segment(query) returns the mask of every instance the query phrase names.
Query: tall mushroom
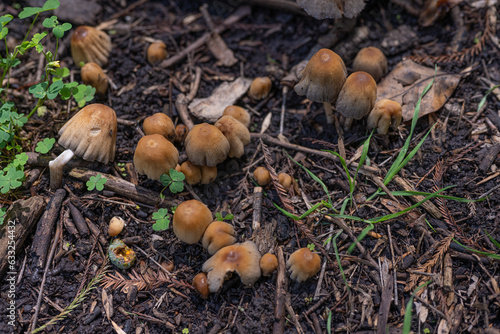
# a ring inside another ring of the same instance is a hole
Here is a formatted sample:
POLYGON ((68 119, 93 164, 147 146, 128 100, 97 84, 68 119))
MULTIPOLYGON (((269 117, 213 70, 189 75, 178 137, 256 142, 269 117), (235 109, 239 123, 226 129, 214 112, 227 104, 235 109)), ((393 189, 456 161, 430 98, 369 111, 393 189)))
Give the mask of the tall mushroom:
POLYGON ((109 52, 111 52, 112 46, 110 37, 104 31, 88 26, 79 26, 73 33, 71 39, 71 53, 76 65, 80 67, 80 62, 94 62, 103 67, 108 61, 109 52))

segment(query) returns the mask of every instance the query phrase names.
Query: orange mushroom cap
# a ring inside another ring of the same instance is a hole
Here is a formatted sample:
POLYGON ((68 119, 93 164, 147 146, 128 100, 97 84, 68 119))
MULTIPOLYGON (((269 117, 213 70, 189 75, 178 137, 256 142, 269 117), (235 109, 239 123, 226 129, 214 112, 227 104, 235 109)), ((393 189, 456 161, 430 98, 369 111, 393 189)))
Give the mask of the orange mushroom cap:
POLYGON ((260 261, 260 266, 262 273, 263 276, 270 276, 273 272, 273 271, 277 269, 278 265, 278 261, 276 255, 269 253, 265 253, 262 257, 260 261))
POLYGON ((83 84, 90 85, 95 88, 97 93, 100 95, 105 95, 107 91, 108 87, 108 78, 101 67, 97 64, 93 62, 89 62, 84 65, 81 69, 81 77, 83 84))
POLYGON ((71 39, 71 51, 73 59, 76 65, 80 67, 80 62, 88 63, 89 62, 94 62, 103 67, 108 61, 108 57, 112 47, 110 37, 104 32, 93 27, 87 26, 79 26, 73 33, 71 39))
POLYGON ((212 167, 208 166, 201 166, 201 172, 202 176, 200 184, 208 184, 212 182, 216 179, 217 175, 217 167, 215 166, 212 167))
POLYGON ((210 255, 212 255, 222 248, 236 243, 235 233, 234 229, 230 224, 220 221, 213 221, 207 228, 204 234, 202 239, 202 243, 203 247, 207 250, 210 255))
POLYGON ((232 116, 248 128, 250 125, 251 119, 250 115, 247 110, 241 107, 234 105, 229 105, 231 106, 226 107, 223 112, 223 116, 232 116))
POLYGON ((356 56, 353 62, 353 71, 363 71, 369 73, 377 82, 387 73, 388 69, 388 64, 387 59, 382 51, 378 48, 370 46, 361 49, 356 56))
POLYGON ((202 179, 202 172, 200 167, 195 165, 188 161, 186 161, 180 166, 179 171, 182 172, 185 176, 185 180, 188 184, 192 185, 200 183, 202 179))
POLYGON ((336 106, 337 111, 347 118, 351 118, 359 120, 370 112, 374 106, 377 95, 377 84, 371 75, 362 71, 351 73, 350 75, 346 80, 339 94, 336 106))
POLYGON ((300 248, 300 249, 291 254, 286 264, 291 272, 291 278, 300 282, 306 281, 309 277, 310 278, 319 272, 321 264, 321 260, 318 254, 311 252, 309 248, 300 248))
POLYGON ((175 128, 173 123, 171 119, 166 114, 162 113, 154 113, 154 114, 146 118, 143 123, 143 129, 145 134, 148 135, 155 134, 159 134, 163 136, 172 143, 175 137, 175 128))
POLYGON ((401 124, 402 120, 402 107, 398 102, 387 99, 382 99, 376 103, 374 107, 368 116, 367 120, 367 124, 368 128, 377 128, 377 132, 384 135, 388 133, 389 126, 392 125, 395 130, 401 124))
POLYGON ((159 134, 153 134, 142 137, 139 141, 135 150, 133 161, 135 168, 139 174, 145 174, 149 179, 156 180, 160 180, 161 175, 169 173, 170 169, 174 169, 178 163, 179 154, 175 146, 161 135, 159 134))
POLYGON ((269 77, 256 77, 252 82, 248 92, 248 96, 253 99, 256 100, 260 100, 267 97, 268 96, 270 92, 272 87, 272 83, 269 77))
POLYGON ((181 203, 176 209, 173 216, 173 230, 178 239, 186 243, 191 244, 197 243, 202 237, 208 225, 213 221, 211 212, 205 204, 197 200, 193 199, 181 203))
POLYGON ((200 294, 203 299, 207 299, 209 295, 209 290, 206 273, 201 272, 194 277, 193 282, 193 286, 200 294))
POLYGON ((155 42, 149 45, 148 49, 147 50, 147 59, 150 64, 153 65, 167 58, 167 51, 165 43, 164 43, 160 41, 159 42, 155 42))
POLYGON ((230 145, 230 149, 228 155, 231 159, 233 157, 240 158, 244 153, 244 146, 250 144, 250 133, 248 128, 231 116, 222 116, 214 125, 221 131, 228 141, 230 145))
POLYGON ((278 176, 278 181, 286 190, 290 189, 291 186, 293 181, 292 177, 289 174, 285 173, 280 173, 278 176))
POLYGON ((215 166, 226 159, 230 150, 230 144, 224 135, 216 126, 206 123, 202 123, 194 126, 189 132, 185 140, 185 147, 188 158, 193 164, 203 166, 201 165, 215 166))
POLYGON ((256 181, 260 186, 264 186, 268 185, 271 181, 271 177, 270 173, 266 168, 261 166, 262 167, 258 167, 254 170, 253 175, 256 181))

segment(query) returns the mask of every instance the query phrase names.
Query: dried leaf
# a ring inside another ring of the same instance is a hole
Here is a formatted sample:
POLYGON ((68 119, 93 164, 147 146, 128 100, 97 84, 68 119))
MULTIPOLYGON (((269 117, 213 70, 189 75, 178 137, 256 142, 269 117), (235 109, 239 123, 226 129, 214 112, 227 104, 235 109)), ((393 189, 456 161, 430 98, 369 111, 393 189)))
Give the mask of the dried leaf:
POLYGON ((230 67, 237 63, 237 59, 234 56, 233 52, 227 45, 220 35, 214 32, 210 37, 211 38, 207 41, 207 45, 210 51, 213 55, 218 61, 216 65, 219 66, 221 65, 226 67, 230 67))

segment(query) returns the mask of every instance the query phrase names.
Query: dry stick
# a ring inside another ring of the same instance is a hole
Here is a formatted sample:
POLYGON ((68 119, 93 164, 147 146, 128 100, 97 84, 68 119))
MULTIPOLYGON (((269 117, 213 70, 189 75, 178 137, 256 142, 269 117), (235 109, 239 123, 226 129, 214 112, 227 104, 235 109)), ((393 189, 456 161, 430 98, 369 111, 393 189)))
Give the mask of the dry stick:
POLYGON ((284 126, 284 122, 286 106, 286 101, 288 89, 288 86, 284 85, 282 89, 282 102, 280 118, 279 135, 283 135, 284 126))
POLYGON ((68 206, 71 214, 71 216, 76 227, 80 234, 84 237, 88 236, 89 232, 89 230, 84 218, 80 211, 70 202, 68 202, 68 206))
POLYGON ((194 123, 192 120, 187 107, 189 103, 193 100, 196 95, 199 88, 200 83, 201 79, 201 68, 196 66, 195 75, 195 79, 189 94, 187 96, 182 93, 178 95, 175 103, 179 116, 186 127, 190 130, 194 127, 194 123))
MULTIPOLYGON (((318 300, 320 291, 321 289, 321 284, 324 278, 325 273, 326 269, 327 259, 325 259, 323 263, 318 281, 313 298, 314 301, 318 300)), ((330 250, 331 242, 331 237, 333 233, 333 224, 331 224, 328 236, 328 242, 325 248, 327 252, 330 250)))
POLYGON ((118 19, 119 18, 126 15, 132 11, 139 6, 149 1, 147 0, 140 0, 136 2, 131 4, 131 5, 110 17, 110 20, 118 19))
POLYGON ((303 334, 304 332, 300 323, 298 320, 297 316, 291 305, 291 298, 289 293, 287 293, 285 299, 285 306, 291 319, 295 326, 297 331, 299 334, 303 334))
POLYGON ((392 235, 389 223, 387 226, 389 239, 391 253, 392 259, 393 274, 394 292, 394 302, 395 306, 398 306, 398 301, 397 282, 396 267, 394 251, 392 236, 392 235))
POLYGON ((286 276, 286 267, 283 254, 283 246, 279 246, 277 250, 278 265, 278 269, 276 287, 276 298, 274 314, 273 334, 281 334, 284 332, 285 320, 285 297, 288 286, 288 280, 286 276))
POLYGON ((262 187, 255 187, 254 189, 253 204, 253 216, 252 225, 253 233, 255 234, 260 228, 261 217, 262 201, 263 198, 262 187))

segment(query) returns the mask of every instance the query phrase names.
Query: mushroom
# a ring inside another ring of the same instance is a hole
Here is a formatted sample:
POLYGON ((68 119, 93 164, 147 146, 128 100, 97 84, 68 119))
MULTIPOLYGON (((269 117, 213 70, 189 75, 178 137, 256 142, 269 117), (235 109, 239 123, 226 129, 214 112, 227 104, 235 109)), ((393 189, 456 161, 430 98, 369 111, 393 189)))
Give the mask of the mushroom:
POLYGON ((213 221, 211 212, 205 204, 197 200, 193 199, 181 203, 176 209, 173 216, 173 230, 178 239, 186 243, 191 244, 197 243, 200 240, 208 225, 213 221))
POLYGON ((193 283, 192 284, 195 289, 196 289, 203 299, 207 299, 209 295, 209 290, 206 273, 201 272, 196 275, 193 279, 193 283))
POLYGON ((343 60, 334 52, 328 49, 320 49, 317 53, 313 55, 302 72, 302 77, 300 81, 294 88, 297 94, 301 96, 305 95, 310 101, 324 103, 325 112, 328 124, 333 124, 334 120, 331 103, 335 102, 347 77, 347 71, 343 60))
POLYGON ((167 58, 167 53, 166 44, 161 41, 160 41, 150 44, 147 50, 147 59, 150 64, 153 65, 167 58))
POLYGON ((189 130, 188 129, 184 124, 178 124, 175 128, 175 136, 174 143, 175 145, 179 145, 183 144, 187 135, 189 130))
POLYGON ((187 156, 189 161, 196 165, 200 165, 215 166, 226 159, 230 150, 230 144, 224 135, 216 126, 206 123, 202 123, 194 126, 189 132, 185 140, 185 147, 187 156))
POLYGON ((363 71, 369 73, 374 79, 377 82, 387 73, 388 69, 388 63, 387 59, 384 54, 379 48, 370 46, 361 49, 356 56, 353 62, 353 71, 363 71))
POLYGON ((94 62, 103 67, 108 61, 108 57, 112 47, 110 37, 104 32, 93 27, 87 26, 79 26, 73 33, 71 39, 71 53, 74 61, 77 66, 82 62, 86 63, 90 62, 94 62))
POLYGON ((216 179, 217 175, 217 167, 215 166, 209 167, 211 166, 201 166, 201 173, 202 175, 200 184, 208 184, 212 182, 216 179))
POLYGON ((278 261, 276 255, 269 253, 267 253, 262 256, 259 263, 262 273, 263 276, 270 276, 273 272, 273 271, 277 269, 278 265, 278 261))
POLYGON ((108 234, 113 237, 119 234, 123 230, 125 223, 125 221, 120 217, 114 216, 110 221, 108 229, 108 234))
POLYGON ((114 110, 102 104, 90 104, 82 109, 69 120, 59 131, 60 137, 58 143, 67 149, 54 160, 49 162, 50 174, 50 189, 56 189, 62 186, 63 167, 75 154, 88 161, 97 161, 106 164, 110 161, 114 160, 116 145, 117 120, 114 110))
POLYGON ((143 123, 143 130, 146 135, 159 134, 163 136, 172 143, 176 134, 174 125, 171 119, 166 114, 162 113, 154 113, 154 114, 146 118, 143 123))
POLYGON ((107 91, 108 87, 108 78, 101 67, 97 64, 93 62, 89 62, 84 65, 81 69, 81 77, 83 84, 90 85, 95 88, 97 93, 100 95, 105 95, 107 91))
POLYGON ((178 163, 179 154, 175 146, 161 135, 159 134, 154 134, 150 135, 146 135, 139 140, 134 153, 133 161, 135 168, 139 174, 146 175, 149 179, 156 180, 160 180, 161 175, 169 173, 170 169, 174 169, 178 163))
POLYGON ((262 167, 258 167, 254 170, 253 175, 257 183, 262 187, 268 185, 271 181, 271 177, 270 173, 266 168, 261 166, 262 167))
POLYGON ((185 180, 188 184, 192 185, 200 183, 202 178, 202 172, 200 167, 193 164, 189 161, 186 161, 180 166, 179 171, 182 172, 185 176, 185 180))
POLYGON ((328 18, 333 18, 337 19, 343 16, 350 18, 354 18, 361 12, 365 5, 364 0, 297 0, 297 4, 307 12, 307 13, 315 18, 320 20, 328 18))
POLYGON ((278 176, 278 181, 286 190, 290 189, 291 186, 293 181, 292 177, 289 174, 285 173, 280 173, 278 176))
POLYGON ((225 280, 229 277, 232 272, 236 272, 239 276, 243 284, 247 286, 251 286, 260 278, 261 274, 259 263, 261 256, 255 243, 247 241, 241 244, 236 244, 224 247, 217 252, 202 265, 202 270, 207 273, 208 283, 210 292, 214 293, 218 291, 225 280))
POLYGON ((376 103, 374 107, 368 116, 367 120, 367 124, 368 128, 377 128, 377 132, 384 135, 388 133, 389 126, 392 124, 392 126, 395 130, 401 124, 402 120, 402 107, 398 102, 387 99, 382 99, 376 103))
POLYGON ((223 112, 223 116, 232 116, 248 128, 250 125, 251 118, 250 115, 247 110, 241 107, 234 105, 230 105, 225 108, 223 112))
POLYGON ((236 243, 235 232, 233 227, 229 224, 222 221, 215 221, 207 227, 202 239, 202 243, 203 247, 207 250, 210 255, 212 255, 222 248, 236 243))
POLYGON ((256 100, 260 100, 268 96, 271 90, 272 84, 272 83, 269 77, 256 77, 252 82, 248 92, 248 96, 253 99, 256 100))
POLYGON ((240 158, 244 153, 244 146, 250 144, 250 133, 248 128, 231 116, 222 116, 214 125, 220 130, 229 142, 230 148, 228 155, 231 159, 233 157, 240 158))
POLYGON ((291 272, 291 278, 299 282, 305 281, 313 276, 319 272, 321 264, 321 260, 318 254, 311 252, 309 248, 300 248, 300 249, 291 254, 286 264, 287 268, 289 268, 291 272))
POLYGON ((359 71, 351 74, 346 80, 339 94, 336 105, 336 110, 346 118, 345 126, 349 128, 353 118, 359 120, 370 112, 374 106, 377 95, 377 84, 371 75, 363 71, 359 71))

